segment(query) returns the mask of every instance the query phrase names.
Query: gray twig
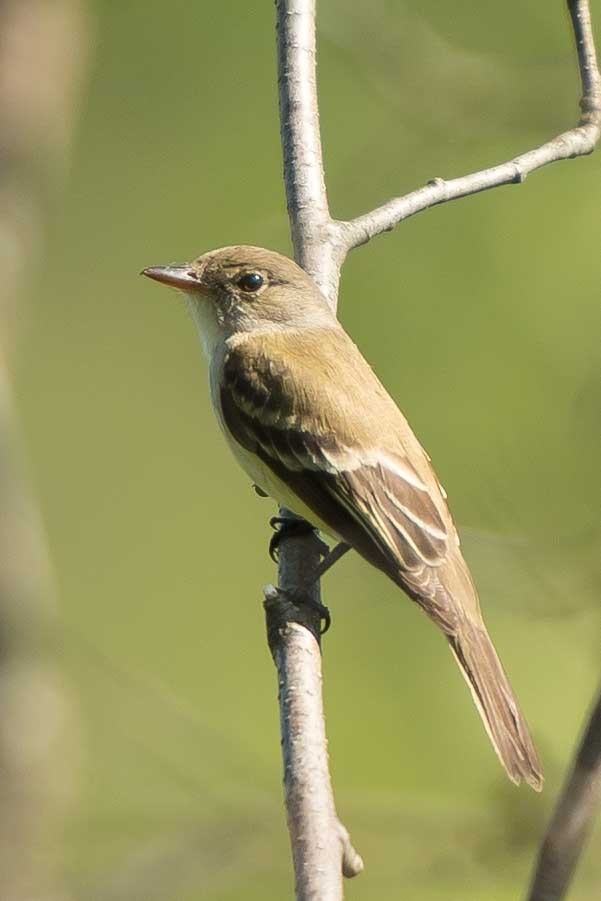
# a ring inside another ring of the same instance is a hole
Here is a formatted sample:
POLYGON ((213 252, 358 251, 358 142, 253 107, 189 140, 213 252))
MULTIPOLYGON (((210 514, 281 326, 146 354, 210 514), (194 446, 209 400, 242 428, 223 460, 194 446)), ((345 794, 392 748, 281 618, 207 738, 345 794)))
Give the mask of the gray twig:
POLYGON ((329 773, 322 695, 321 653, 318 638, 311 629, 298 622, 296 613, 273 587, 266 590, 266 607, 270 621, 269 638, 271 650, 278 674, 285 790, 288 820, 295 869, 297 898, 307 901, 337 901, 342 898, 342 876, 353 877, 363 870, 362 860, 352 846, 347 830, 339 823, 336 813, 329 773))
POLYGON ((568 0, 568 7, 573 25, 582 87, 581 114, 577 125, 536 148, 528 151, 507 162, 460 177, 451 179, 433 178, 426 185, 400 197, 395 198, 375 209, 354 219, 335 223, 336 236, 346 252, 366 242, 378 234, 390 230, 402 221, 431 207, 499 186, 523 182, 530 173, 550 163, 589 154, 593 151, 601 136, 601 79, 597 62, 588 0, 568 0))
POLYGON ((601 695, 600 691, 575 757, 572 769, 567 779, 549 824, 540 850, 527 899, 531 901, 559 901, 565 897, 582 851, 590 832, 601 801, 601 695))
MULTIPOLYGON (((343 897, 342 876, 351 877, 362 871, 363 862, 351 844, 348 832, 337 819, 329 772, 321 684, 320 618, 308 607, 299 608, 286 602, 283 595, 270 589, 266 593, 266 611, 269 642, 278 675, 286 805, 294 863, 297 901, 340 901, 343 897)), ((325 239, 324 231, 331 222, 326 193, 321 146, 315 70, 316 57, 315 0, 277 0, 278 77, 284 173, 295 258, 314 278, 330 301, 335 306, 342 258, 337 260, 333 243, 325 239)), ((285 590, 305 583, 320 561, 320 543, 310 535, 282 541, 279 560, 279 586, 285 590)), ((321 599, 318 582, 312 591, 313 601, 321 599)))
MULTIPOLYGON (((575 35, 582 88, 581 115, 577 125, 538 147, 500 165, 450 180, 435 178, 426 185, 349 221, 334 220, 329 212, 320 136, 316 80, 315 0, 276 0, 279 98, 285 184, 295 259, 313 278, 335 310, 341 269, 348 252, 420 211, 445 202, 505 184, 522 182, 528 174, 551 162, 591 153, 601 136, 601 80, 597 66, 588 0, 567 0, 575 35)), ((321 669, 318 618, 310 611, 287 603, 284 595, 271 588, 266 591, 266 613, 270 647, 278 672, 286 799, 295 870, 297 901, 339 901, 343 898, 342 875, 355 876, 364 866, 336 816, 328 767, 321 692, 321 669)), ((282 590, 303 584, 320 559, 317 539, 306 536, 285 539, 280 547, 279 584, 282 590)), ((317 584, 311 600, 318 601, 321 593, 317 584)))

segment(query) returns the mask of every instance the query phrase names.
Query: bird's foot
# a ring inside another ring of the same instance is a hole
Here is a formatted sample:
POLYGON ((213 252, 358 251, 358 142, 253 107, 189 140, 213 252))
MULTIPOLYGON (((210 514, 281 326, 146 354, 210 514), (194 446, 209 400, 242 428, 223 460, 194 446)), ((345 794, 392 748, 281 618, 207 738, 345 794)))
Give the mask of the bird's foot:
POLYGON ((320 634, 323 635, 328 631, 331 625, 331 615, 328 607, 324 605, 320 602, 308 596, 301 590, 297 591, 287 592, 289 599, 295 606, 306 607, 318 614, 324 626, 320 628, 320 634))
POLYGON ((291 537, 305 536, 314 534, 319 544, 319 552, 322 557, 326 557, 330 551, 328 545, 319 538, 316 529, 303 519, 297 518, 275 516, 270 519, 270 526, 275 530, 269 542, 269 555, 274 562, 278 563, 279 549, 281 542, 291 537))
POLYGON ((294 606, 300 609, 307 609, 319 615, 320 621, 323 621, 324 625, 320 630, 321 635, 325 634, 331 626, 331 615, 329 609, 311 596, 306 589, 301 588, 297 589, 285 589, 277 587, 274 597, 278 597, 287 601, 294 606))
POLYGON ((319 544, 319 552, 322 559, 318 566, 307 576, 297 588, 291 589, 276 588, 275 591, 291 603, 300 608, 308 608, 317 613, 324 622, 324 626, 321 630, 322 635, 327 632, 331 624, 331 615, 328 608, 312 596, 312 590, 321 577, 350 549, 349 545, 340 541, 332 550, 318 536, 316 531, 306 520, 278 517, 271 518, 270 523, 273 528, 277 530, 272 537, 269 547, 269 553, 273 560, 277 562, 277 553, 281 540, 292 535, 307 535, 314 533, 319 544))

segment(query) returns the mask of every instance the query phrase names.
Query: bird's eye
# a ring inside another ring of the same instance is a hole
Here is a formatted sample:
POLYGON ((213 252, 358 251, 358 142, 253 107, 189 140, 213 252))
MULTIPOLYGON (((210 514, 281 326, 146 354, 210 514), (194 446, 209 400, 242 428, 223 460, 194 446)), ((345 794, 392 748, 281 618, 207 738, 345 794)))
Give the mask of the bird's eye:
POLYGON ((240 278, 237 283, 241 290, 248 293, 252 293, 258 291, 262 286, 264 281, 262 275, 252 272, 254 273, 247 273, 240 278))

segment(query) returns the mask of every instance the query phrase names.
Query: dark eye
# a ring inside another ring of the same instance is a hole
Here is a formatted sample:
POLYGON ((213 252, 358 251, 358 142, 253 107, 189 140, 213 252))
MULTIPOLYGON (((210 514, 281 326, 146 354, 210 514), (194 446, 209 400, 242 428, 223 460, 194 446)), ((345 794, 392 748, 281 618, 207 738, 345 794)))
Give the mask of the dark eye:
POLYGON ((255 292, 261 288, 264 281, 262 276, 257 273, 247 273, 240 278, 237 283, 241 290, 250 293, 255 292))

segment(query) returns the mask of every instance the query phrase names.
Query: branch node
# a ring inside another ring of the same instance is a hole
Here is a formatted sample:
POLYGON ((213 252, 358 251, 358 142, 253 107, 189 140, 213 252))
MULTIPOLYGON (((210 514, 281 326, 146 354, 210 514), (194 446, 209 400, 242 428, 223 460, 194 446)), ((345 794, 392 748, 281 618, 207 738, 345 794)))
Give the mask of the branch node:
POLYGON ((525 180, 528 174, 518 163, 514 162, 513 164, 514 170, 514 175, 512 179, 512 183, 517 184, 522 184, 525 180))
POLYGON ((445 179, 440 177, 433 177, 426 182, 426 189, 429 187, 435 189, 434 193, 435 195, 431 201, 431 205, 435 205, 446 202, 449 198, 447 183, 445 179))
POLYGON ((582 96, 579 104, 582 114, 581 125, 595 124, 599 122, 601 118, 601 93, 595 92, 594 94, 582 96))

